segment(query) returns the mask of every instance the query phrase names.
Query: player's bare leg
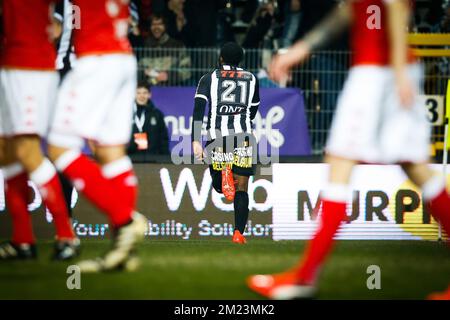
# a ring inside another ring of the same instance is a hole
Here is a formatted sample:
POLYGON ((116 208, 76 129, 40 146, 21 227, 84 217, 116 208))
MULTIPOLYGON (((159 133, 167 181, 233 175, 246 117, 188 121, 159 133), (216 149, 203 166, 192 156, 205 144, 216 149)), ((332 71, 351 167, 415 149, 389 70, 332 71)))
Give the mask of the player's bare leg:
MULTIPOLYGON (((426 163, 416 164, 403 164, 402 167, 405 172, 413 183, 414 183, 422 189, 424 200, 430 213, 441 225, 447 235, 450 235, 450 198, 446 190, 445 177, 438 175, 436 175, 431 171, 426 163)), ((428 296, 428 299, 435 300, 450 300, 450 287, 445 292, 432 294, 428 296)))
POLYGON ((445 178, 442 176, 433 174, 433 172, 429 169, 428 164, 424 163, 416 164, 411 163, 409 164, 403 164, 402 167, 405 172, 413 183, 414 183, 422 189, 424 200, 433 218, 440 223, 445 232, 449 235, 450 233, 450 198, 446 190, 445 178))
POLYGON ((248 283, 249 287, 254 291, 266 297, 273 299, 295 299, 310 298, 314 296, 316 291, 316 281, 320 270, 326 258, 329 254, 333 246, 333 238, 342 222, 346 219, 346 206, 350 193, 348 186, 353 168, 356 163, 354 160, 345 159, 333 156, 328 156, 325 161, 330 165, 329 178, 329 183, 321 195, 322 209, 322 214, 320 218, 319 226, 313 238, 308 244, 307 248, 299 264, 293 268, 283 273, 271 275, 256 275, 249 278, 248 283))
POLYGON ((235 174, 233 176, 235 183, 235 188, 236 190, 234 200, 235 222, 235 228, 233 238, 232 240, 234 243, 245 244, 247 239, 243 236, 248 219, 249 209, 248 184, 249 177, 235 174))
POLYGON ((0 136, 0 166, 3 167, 8 166, 16 162, 17 162, 17 160, 14 155, 13 144, 12 146, 11 139, 1 138, 0 136))
POLYGON ((32 227, 31 217, 28 211, 28 176, 20 165, 15 157, 11 139, 0 138, 0 166, 2 169, 5 182, 5 196, 8 209, 12 219, 12 236, 11 241, 0 244, 0 260, 19 259, 34 259, 37 255, 35 243, 35 238, 32 227))
POLYGON ((0 165, 4 165, 4 163, 6 160, 6 139, 2 137, 0 137, 0 165))
POLYGON ((28 135, 26 136, 18 136, 13 139, 14 151, 17 158, 22 164, 25 170, 30 173, 34 172, 41 165, 44 160, 44 157, 41 151, 40 139, 38 136, 28 135))
POLYGON ((71 180, 76 188, 86 196, 91 202, 108 215, 112 225, 113 237, 113 248, 101 258, 79 262, 82 272, 97 272, 121 269, 134 269, 136 265, 136 259, 134 255, 136 244, 143 240, 144 234, 147 229, 147 219, 135 211, 137 192, 137 182, 133 172, 131 162, 125 154, 125 149, 123 145, 115 146, 104 146, 96 145, 96 157, 100 166, 78 151, 50 145, 50 155, 55 162, 59 170, 71 180))
POLYGON ((52 163, 42 154, 40 138, 36 135, 23 135, 14 137, 12 141, 14 156, 23 167, 30 179, 37 185, 46 206, 52 214, 56 231, 56 239, 55 250, 53 258, 56 260, 65 260, 70 259, 78 255, 79 251, 79 241, 76 237, 72 227, 67 208, 65 202, 61 185, 55 169, 52 163))

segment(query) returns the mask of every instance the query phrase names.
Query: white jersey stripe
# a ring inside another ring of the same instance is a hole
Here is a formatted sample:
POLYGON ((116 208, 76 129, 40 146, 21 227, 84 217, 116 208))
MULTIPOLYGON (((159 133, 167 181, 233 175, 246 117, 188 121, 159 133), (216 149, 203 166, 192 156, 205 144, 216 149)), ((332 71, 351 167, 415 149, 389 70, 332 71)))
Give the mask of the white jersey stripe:
POLYGON ((255 113, 259 103, 259 89, 258 82, 255 76, 249 72, 242 69, 224 65, 220 69, 216 69, 201 78, 197 87, 196 98, 200 98, 209 102, 209 110, 207 127, 209 139, 216 139, 219 135, 224 137, 232 134, 243 133, 251 133, 252 129, 251 116, 254 109, 255 113))
POLYGON ((211 107, 210 105, 211 111, 210 134, 211 139, 216 139, 216 125, 217 109, 216 109, 218 101, 218 95, 217 97, 218 87, 218 79, 215 72, 214 71, 211 75, 211 107))
MULTIPOLYGON (((243 129, 240 120, 241 122, 241 116, 240 114, 238 115, 234 115, 234 121, 233 119, 235 133, 242 133, 243 131, 243 129)), ((249 108, 247 108, 247 113, 249 112, 249 108)))
POLYGON ((208 103, 208 99, 205 95, 199 94, 197 94, 196 93, 195 98, 201 98, 207 101, 208 103))
MULTIPOLYGON (((253 99, 255 92, 255 87, 256 79, 254 75, 253 75, 250 83, 249 100, 250 105, 255 105, 251 103, 253 99)), ((252 132, 252 129, 250 117, 250 108, 247 108, 246 127, 247 131, 246 129, 247 134, 252 132)))
POLYGON ((221 121, 221 127, 220 129, 222 136, 228 136, 230 134, 229 131, 228 125, 229 117, 231 117, 227 115, 223 115, 221 121))
POLYGON ((64 68, 64 60, 69 53, 70 56, 70 60, 72 64, 74 62, 75 56, 72 52, 71 44, 72 28, 72 24, 73 14, 72 3, 68 0, 64 0, 64 13, 63 11, 64 16, 62 20, 62 33, 59 46, 57 53, 56 67, 58 71, 64 68))

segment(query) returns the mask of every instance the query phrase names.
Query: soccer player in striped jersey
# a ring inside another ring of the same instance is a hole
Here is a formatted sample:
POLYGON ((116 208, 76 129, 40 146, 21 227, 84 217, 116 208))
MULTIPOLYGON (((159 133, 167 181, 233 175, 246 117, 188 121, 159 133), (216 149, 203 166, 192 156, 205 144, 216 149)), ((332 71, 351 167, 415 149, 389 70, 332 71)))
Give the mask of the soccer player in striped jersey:
POLYGON ((411 180, 422 189, 424 200, 432 216, 440 222, 446 233, 450 236, 450 198, 446 190, 444 177, 433 173, 428 166, 429 124, 426 119, 426 109, 419 95, 421 88, 422 70, 408 46, 406 33, 410 14, 409 0, 351 0, 338 7, 332 15, 284 54, 278 55, 272 63, 270 72, 273 79, 280 81, 287 79, 289 69, 306 59, 312 51, 322 45, 339 31, 350 24, 353 56, 353 65, 338 102, 337 109, 326 148, 326 161, 330 166, 328 185, 321 195, 322 213, 317 231, 298 265, 286 272, 272 275, 258 275, 248 278, 248 284, 251 289, 268 298, 277 299, 310 298, 315 294, 319 272, 333 245, 333 239, 341 223, 346 220, 346 205, 351 194, 348 186, 353 167, 359 162, 372 163, 398 163, 411 180), (379 23, 369 22, 373 11, 368 8, 379 8, 379 15, 375 18, 379 23))
POLYGON ((74 21, 74 14, 73 5, 71 0, 60 0, 55 7, 53 18, 57 32, 57 50, 56 69, 59 71, 61 79, 72 69, 76 62, 76 58, 72 41, 72 31, 74 27, 73 23, 74 21))
POLYGON ((220 67, 206 74, 200 79, 195 96, 195 105, 193 115, 192 135, 194 156, 199 160, 203 160, 205 154, 209 166, 214 188, 218 193, 223 193, 228 200, 234 201, 235 219, 235 229, 232 241, 243 244, 247 242, 243 235, 247 223, 249 211, 248 182, 250 176, 254 175, 256 162, 256 143, 252 131, 252 122, 257 112, 260 101, 258 79, 251 73, 238 67, 243 58, 243 49, 235 43, 229 42, 222 47, 220 55, 220 67), (204 152, 201 142, 201 131, 206 104, 209 104, 206 151, 204 152))

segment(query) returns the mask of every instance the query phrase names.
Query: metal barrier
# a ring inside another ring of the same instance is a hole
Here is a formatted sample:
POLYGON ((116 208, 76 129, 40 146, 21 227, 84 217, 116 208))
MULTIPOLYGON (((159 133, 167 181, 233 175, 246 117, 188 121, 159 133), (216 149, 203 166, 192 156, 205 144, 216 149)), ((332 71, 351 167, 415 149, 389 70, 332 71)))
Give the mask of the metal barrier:
MULTIPOLYGON (((304 94, 313 154, 318 155, 322 154, 335 108, 337 98, 341 90, 349 69, 351 61, 351 53, 346 51, 321 51, 313 54, 311 58, 304 64, 295 69, 287 86, 300 88, 304 94)), ((180 48, 168 49, 134 48, 139 64, 139 79, 149 81, 152 85, 161 86, 196 86, 200 77, 218 65, 219 49, 194 49, 180 48)), ((432 35, 410 37, 411 44, 420 46, 416 51, 423 61, 425 68, 425 94, 432 96, 427 102, 430 113, 430 119, 434 123, 432 143, 436 151, 436 144, 443 140, 443 114, 435 114, 441 107, 445 93, 447 80, 450 74, 450 61, 447 54, 447 50, 440 48, 436 51, 424 49, 424 45, 442 45, 442 43, 450 44, 449 35, 443 34, 436 37, 432 35), (439 104, 439 108, 434 109, 434 103, 439 104)), ((272 56, 272 50, 256 49, 246 50, 243 67, 257 75, 260 80, 260 87, 279 87, 273 82, 267 77, 267 68, 272 56)))

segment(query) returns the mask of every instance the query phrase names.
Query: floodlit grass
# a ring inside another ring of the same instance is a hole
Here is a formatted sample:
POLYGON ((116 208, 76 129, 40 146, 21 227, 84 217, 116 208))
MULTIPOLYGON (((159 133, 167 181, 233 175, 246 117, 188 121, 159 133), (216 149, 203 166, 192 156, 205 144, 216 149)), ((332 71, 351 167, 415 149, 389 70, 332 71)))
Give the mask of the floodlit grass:
MULTIPOLYGON (((305 245, 304 241, 288 241, 276 242, 269 240, 250 240, 246 246, 237 246, 228 240, 216 240, 209 241, 146 241, 139 250, 142 262, 141 268, 135 273, 119 272, 103 274, 87 274, 81 276, 81 290, 68 290, 66 286, 67 276, 66 269, 71 263, 50 262, 52 246, 51 242, 39 242, 39 259, 35 261, 19 262, 0 262, 0 299, 258 299, 259 296, 248 290, 245 284, 245 279, 249 274, 278 272, 294 265, 305 245)), ((320 284, 319 299, 424 299, 429 292, 445 289, 450 282, 450 250, 443 243, 411 241, 341 241, 323 270, 320 284), (369 276, 366 272, 368 265, 378 265, 381 269, 381 290, 367 290, 366 281, 369 276)), ((90 258, 101 254, 108 249, 109 242, 104 240, 83 240, 82 258, 90 258)))

